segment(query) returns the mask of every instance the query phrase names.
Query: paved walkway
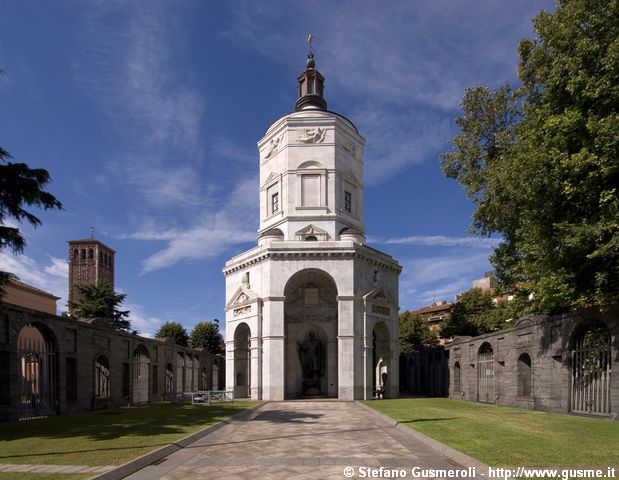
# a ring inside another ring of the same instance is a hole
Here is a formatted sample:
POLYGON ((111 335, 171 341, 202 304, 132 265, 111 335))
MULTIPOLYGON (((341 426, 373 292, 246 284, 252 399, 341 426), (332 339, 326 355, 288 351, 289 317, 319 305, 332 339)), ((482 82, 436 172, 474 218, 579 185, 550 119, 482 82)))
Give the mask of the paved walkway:
POLYGON ((416 466, 424 468, 452 469, 461 467, 402 428, 394 428, 390 423, 352 402, 322 401, 268 402, 245 420, 237 420, 171 455, 126 478, 133 480, 185 480, 211 478, 231 480, 260 479, 345 479, 344 467, 354 467, 354 478, 359 478, 359 467, 403 468, 408 470, 406 478, 410 478, 410 469, 416 466))

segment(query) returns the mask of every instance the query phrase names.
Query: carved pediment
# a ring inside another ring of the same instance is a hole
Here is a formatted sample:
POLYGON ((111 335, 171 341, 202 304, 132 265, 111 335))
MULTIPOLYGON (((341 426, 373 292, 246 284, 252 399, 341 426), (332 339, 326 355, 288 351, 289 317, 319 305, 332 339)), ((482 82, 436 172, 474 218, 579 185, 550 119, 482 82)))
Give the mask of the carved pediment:
POLYGON ((298 239, 304 240, 308 237, 317 237, 315 238, 324 241, 329 239, 328 233, 324 230, 314 225, 311 224, 296 232, 295 235, 298 239))
POLYGON ((227 310, 250 304, 255 302, 259 300, 258 294, 249 289, 244 286, 239 287, 226 306, 227 310))
POLYGON ((379 286, 369 292, 363 296, 364 300, 368 303, 375 303, 381 305, 393 305, 392 301, 389 294, 383 286, 379 286))
POLYGON ((265 181, 261 187, 261 189, 264 189, 265 188, 279 179, 279 175, 275 174, 276 173, 271 173, 267 179, 265 181))

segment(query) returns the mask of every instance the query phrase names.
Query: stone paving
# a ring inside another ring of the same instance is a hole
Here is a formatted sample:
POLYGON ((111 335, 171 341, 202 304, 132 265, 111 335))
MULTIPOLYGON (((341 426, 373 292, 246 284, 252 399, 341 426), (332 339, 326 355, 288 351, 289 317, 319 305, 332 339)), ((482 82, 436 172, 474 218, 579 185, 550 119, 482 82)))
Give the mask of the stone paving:
POLYGON ((411 467, 442 469, 462 468, 462 467, 410 434, 352 402, 324 401, 268 402, 244 420, 236 420, 179 451, 127 477, 132 480, 184 480, 212 478, 231 480, 260 479, 349 479, 344 473, 345 467, 354 467, 354 478, 359 478, 359 467, 405 468, 409 479, 411 467))

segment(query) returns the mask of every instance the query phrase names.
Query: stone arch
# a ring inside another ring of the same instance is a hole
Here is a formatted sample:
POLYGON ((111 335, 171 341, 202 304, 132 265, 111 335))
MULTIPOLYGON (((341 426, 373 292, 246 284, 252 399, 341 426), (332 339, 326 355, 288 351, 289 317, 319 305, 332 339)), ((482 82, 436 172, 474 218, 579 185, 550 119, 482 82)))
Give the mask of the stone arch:
POLYGON ((142 343, 134 349, 133 356, 133 390, 132 403, 148 403, 150 400, 150 357, 148 350, 142 343))
POLYGON ((390 374, 390 359, 392 354, 390 346, 390 338, 388 326, 384 321, 378 321, 375 325, 372 331, 373 361, 373 390, 380 389, 383 395, 388 396, 391 392, 386 391, 388 383, 388 377, 390 374))
POLYGON ((95 398, 102 399, 110 398, 110 364, 108 358, 104 355, 98 355, 95 359, 95 369, 94 384, 95 398))
POLYGON ((324 168, 324 167, 320 162, 313 160, 308 161, 304 162, 298 166, 298 169, 317 168, 324 168))
POLYGON ((495 403, 495 381, 494 358, 494 352, 491 344, 487 342, 483 342, 478 351, 477 361, 478 377, 478 401, 482 402, 491 403, 495 403))
POLYGON ((612 350, 611 345, 612 337, 608 325, 600 320, 593 319, 581 323, 574 330, 570 340, 571 350, 571 395, 570 408, 572 412, 579 413, 602 415, 608 415, 611 411, 611 364, 612 350))
POLYGON ((251 389, 251 357, 250 353, 251 331, 249 326, 245 322, 238 324, 234 332, 234 398, 250 398, 251 389))
POLYGON ((459 361, 454 362, 453 375, 453 392, 459 395, 463 394, 462 393, 461 374, 461 366, 459 361))
POLYGON ((285 398, 294 398, 308 395, 313 396, 318 395, 336 397, 338 393, 337 369, 338 365, 338 345, 337 286, 331 275, 320 269, 304 269, 291 276, 284 287, 284 324, 285 346, 284 369, 285 398))
POLYGON ((527 353, 523 353, 518 357, 517 366, 517 395, 523 397, 530 397, 532 394, 532 363, 530 355, 527 353))
POLYGON ((18 419, 24 419, 56 414, 58 407, 58 373, 57 340, 52 330, 43 324, 31 323, 21 328, 17 338, 17 350, 19 374, 18 379, 18 419))

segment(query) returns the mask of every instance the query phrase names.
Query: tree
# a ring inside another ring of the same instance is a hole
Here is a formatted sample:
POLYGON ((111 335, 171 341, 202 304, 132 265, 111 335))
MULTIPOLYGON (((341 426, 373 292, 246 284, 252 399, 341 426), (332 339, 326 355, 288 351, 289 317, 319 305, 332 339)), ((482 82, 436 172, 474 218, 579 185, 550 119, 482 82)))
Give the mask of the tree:
POLYGON ((399 318, 400 326, 400 334, 399 338, 400 344, 400 353, 409 353, 420 350, 424 346, 436 345, 438 338, 435 332, 431 331, 427 320, 422 317, 418 312, 414 314, 409 311, 401 313, 399 318))
POLYGON ((188 346, 188 342, 189 338, 186 330, 180 323, 168 321, 162 325, 155 335, 156 338, 169 338, 176 344, 184 347, 188 346))
MULTIPOLYGON (((43 169, 32 169, 23 163, 13 163, 8 161, 12 156, 0 146, 0 251, 8 247, 16 255, 22 253, 26 243, 25 239, 17 227, 6 224, 8 218, 12 218, 20 222, 26 221, 35 227, 41 225, 40 219, 23 208, 25 205, 44 209, 62 209, 62 204, 51 194, 44 189, 52 181, 49 173, 43 169)), ((3 293, 2 285, 15 276, 8 272, 0 272, 0 299, 3 293)), ((5 72, 0 69, 0 76, 5 72)))
POLYGON ((554 313, 593 304, 602 305, 619 301, 619 58, 619 0, 558 0, 556 13, 541 12, 533 21, 537 38, 521 40, 519 74, 522 85, 513 91, 508 84, 494 90, 476 86, 467 90, 462 101, 462 114, 455 120, 461 131, 452 141, 453 149, 441 156, 444 174, 459 181, 476 207, 471 230, 483 237, 498 233, 503 239, 491 258, 502 288, 519 290, 523 295, 533 292, 533 310, 540 313, 554 313))
POLYGON ((190 344, 192 348, 202 348, 208 352, 215 354, 223 353, 224 340, 219 330, 219 321, 215 320, 214 322, 200 322, 195 325, 190 334, 190 344))
POLYGON ((507 301, 500 302, 501 307, 496 305, 493 301, 495 294, 491 291, 484 291, 479 288, 473 288, 463 294, 453 306, 451 310, 449 318, 443 323, 441 330, 441 336, 447 338, 458 336, 475 336, 509 326, 506 322, 511 316, 507 301))
POLYGON ((111 285, 107 283, 102 283, 97 285, 88 284, 78 285, 79 299, 77 302, 69 301, 69 308, 72 314, 80 318, 102 318, 110 321, 110 326, 115 330, 129 331, 130 327, 130 321, 126 318, 130 312, 118 309, 120 305, 125 299, 127 294, 122 294, 116 293, 111 285))

